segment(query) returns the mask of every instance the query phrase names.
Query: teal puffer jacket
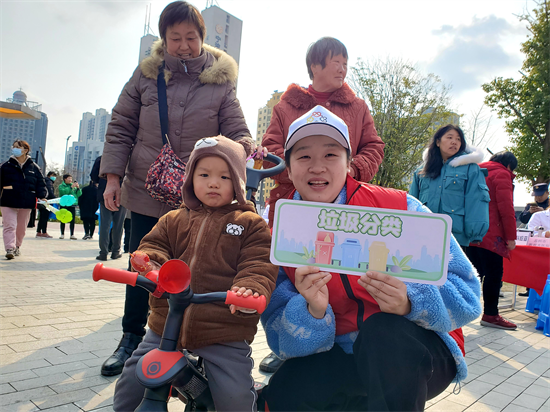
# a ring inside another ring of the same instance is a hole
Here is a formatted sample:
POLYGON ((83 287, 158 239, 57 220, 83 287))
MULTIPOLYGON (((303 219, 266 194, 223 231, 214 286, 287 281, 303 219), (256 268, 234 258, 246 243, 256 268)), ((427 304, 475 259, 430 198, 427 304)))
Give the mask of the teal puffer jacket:
POLYGON ((466 152, 459 153, 443 164, 440 176, 434 179, 428 178, 421 175, 422 166, 416 171, 408 193, 417 198, 433 212, 449 215, 452 219, 452 232, 460 246, 467 246, 471 243, 481 242, 489 227, 489 190, 485 181, 485 169, 480 169, 477 163, 483 160, 483 153, 476 149, 468 148, 466 152))

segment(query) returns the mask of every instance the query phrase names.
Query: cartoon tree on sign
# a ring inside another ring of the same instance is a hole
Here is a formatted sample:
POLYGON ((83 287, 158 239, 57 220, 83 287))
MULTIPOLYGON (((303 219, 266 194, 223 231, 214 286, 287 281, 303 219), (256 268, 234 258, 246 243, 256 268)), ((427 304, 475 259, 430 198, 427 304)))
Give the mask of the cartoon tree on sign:
POLYGON ((409 270, 412 268, 406 264, 411 260, 413 256, 411 255, 407 255, 400 261, 398 260, 396 256, 392 256, 392 260, 394 264, 394 266, 392 266, 391 271, 395 273, 399 273, 403 271, 404 270, 409 270))

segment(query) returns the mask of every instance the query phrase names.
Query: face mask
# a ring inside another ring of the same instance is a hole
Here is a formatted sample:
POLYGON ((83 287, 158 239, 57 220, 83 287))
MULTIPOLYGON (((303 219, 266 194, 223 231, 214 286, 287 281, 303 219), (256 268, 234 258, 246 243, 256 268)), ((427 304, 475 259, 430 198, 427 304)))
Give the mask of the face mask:
POLYGON ((16 157, 20 157, 22 154, 22 149, 20 148, 14 148, 16 147, 12 148, 12 154, 16 157))
POLYGON ((56 178, 55 176, 51 176, 50 178, 53 182, 54 180, 55 182, 56 178))

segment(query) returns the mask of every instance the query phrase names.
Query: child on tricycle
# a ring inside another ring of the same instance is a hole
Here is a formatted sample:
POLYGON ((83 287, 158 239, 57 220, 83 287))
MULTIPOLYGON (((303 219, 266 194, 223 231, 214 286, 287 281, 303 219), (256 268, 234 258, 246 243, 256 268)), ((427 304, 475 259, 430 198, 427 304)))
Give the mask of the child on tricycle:
MULTIPOLYGON (((245 199, 245 173, 246 155, 242 146, 222 136, 202 139, 197 142, 186 167, 186 177, 183 187, 183 197, 185 206, 162 217, 150 233, 144 237, 138 250, 148 255, 153 267, 158 267, 171 259, 179 259, 188 263, 191 271, 191 288, 196 294, 231 290, 242 296, 265 296, 268 301, 275 286, 277 268, 269 262, 270 233, 266 223, 255 211, 254 206, 245 199)), ((250 344, 257 330, 259 313, 232 305, 229 310, 222 302, 203 305, 191 305, 185 310, 178 347, 184 348, 203 358, 213 400, 217 411, 256 410, 256 394, 251 373, 253 366, 250 344)), ((148 321, 149 329, 141 343, 126 363, 116 387, 113 407, 115 411, 134 411, 142 400, 144 389, 136 380, 136 367, 140 358, 159 346, 168 311, 168 301, 151 296, 150 301, 151 312, 148 321)))

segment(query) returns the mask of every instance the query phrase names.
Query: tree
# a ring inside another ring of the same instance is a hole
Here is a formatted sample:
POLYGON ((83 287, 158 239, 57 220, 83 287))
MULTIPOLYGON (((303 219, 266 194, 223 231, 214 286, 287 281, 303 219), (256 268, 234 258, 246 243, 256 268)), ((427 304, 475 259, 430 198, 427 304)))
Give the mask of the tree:
POLYGON ((490 145, 494 137, 494 132, 491 126, 492 118, 493 116, 487 113, 487 106, 483 104, 477 109, 472 110, 469 115, 465 117, 462 127, 467 143, 481 149, 490 148, 490 145))
POLYGON ((384 61, 367 62, 360 60, 352 70, 351 84, 357 94, 367 102, 371 111, 378 134, 386 144, 384 160, 371 183, 381 186, 408 189, 414 172, 422 162, 422 154, 434 132, 437 128, 451 122, 458 123, 458 116, 448 110, 449 101, 448 92, 450 88, 446 85, 434 74, 424 75, 410 64, 401 60, 388 58, 384 61))
POLYGON ((546 0, 537 3, 537 8, 533 11, 533 15, 525 14, 519 17, 521 21, 526 21, 529 32, 528 38, 522 45, 521 50, 526 57, 520 72, 522 76, 519 80, 497 78, 481 87, 487 94, 485 101, 500 117, 506 119, 506 129, 511 138, 511 145, 506 149, 513 152, 518 159, 518 167, 516 171, 519 179, 536 183, 548 182, 550 178, 550 11, 549 4, 546 0))

